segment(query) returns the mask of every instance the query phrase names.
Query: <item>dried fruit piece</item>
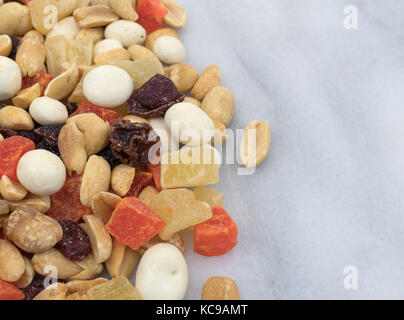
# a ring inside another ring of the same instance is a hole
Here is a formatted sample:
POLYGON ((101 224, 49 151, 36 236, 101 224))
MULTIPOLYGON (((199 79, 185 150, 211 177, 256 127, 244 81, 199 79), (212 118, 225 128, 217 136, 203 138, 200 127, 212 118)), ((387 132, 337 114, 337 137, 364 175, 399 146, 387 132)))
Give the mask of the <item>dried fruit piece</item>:
POLYGON ((204 202, 196 200, 196 199, 192 191, 182 188, 183 189, 165 190, 162 191, 151 201, 150 208, 161 216, 164 220, 166 224, 163 229, 159 233, 159 235, 162 240, 167 240, 177 232, 183 230, 212 218, 212 213, 208 204, 204 202))
POLYGON ((124 276, 120 276, 107 282, 107 283, 97 285, 89 289, 87 293, 90 300, 141 300, 141 297, 138 291, 124 276))
POLYGON ((154 31, 163 27, 163 19, 168 12, 167 8, 162 4, 160 0, 139 0, 136 7, 136 11, 139 16, 137 23, 143 26, 148 34, 154 32, 154 31))
POLYGON ((32 282, 26 287, 22 290, 24 292, 26 301, 27 300, 31 300, 36 296, 42 291, 45 289, 44 283, 45 285, 45 279, 42 275, 36 274, 32 282))
POLYGON ((179 92, 172 80, 160 74, 156 74, 140 88, 134 91, 127 103, 128 113, 147 118, 158 117, 163 116, 165 113, 171 106, 184 100, 184 95, 179 92))
POLYGON ((168 240, 164 241, 157 235, 144 244, 138 249, 136 250, 139 254, 143 255, 147 249, 148 249, 157 244, 162 243, 167 243, 171 244, 175 246, 183 253, 185 252, 185 248, 183 238, 180 232, 178 232, 168 239, 168 240))
POLYGON ((1 280, 0 281, 0 300, 24 300, 25 297, 24 292, 17 288, 14 284, 1 280))
POLYGON ((70 220, 76 222, 80 220, 83 215, 92 213, 91 209, 83 206, 80 200, 80 190, 82 182, 82 175, 78 175, 74 173, 70 176, 67 176, 66 179, 65 184, 61 190, 51 196, 51 206, 47 214, 55 219, 59 221, 64 220, 70 220))
POLYGON ((238 229, 236 224, 225 210, 220 206, 212 208, 213 217, 207 221, 206 221, 195 226, 194 231, 194 251, 199 254, 206 256, 215 256, 222 255, 228 252, 236 245, 237 241, 238 229))
POLYGON ((103 157, 109 164, 111 168, 112 169, 121 163, 119 159, 115 157, 113 153, 112 152, 110 145, 107 146, 107 147, 100 151, 97 155, 103 157))
POLYGON ((213 188, 208 188, 201 186, 197 187, 193 190, 195 196, 198 200, 207 202, 210 206, 212 208, 218 206, 222 206, 223 201, 224 197, 222 193, 213 188))
POLYGON ((116 112, 104 107, 97 106, 88 101, 85 101, 81 102, 78 108, 72 115, 73 116, 84 113, 93 113, 105 121, 106 121, 111 125, 116 120, 121 118, 121 116, 117 113, 116 112))
POLYGON ((125 196, 127 197, 131 196, 132 197, 137 197, 144 188, 152 184, 153 178, 152 174, 148 172, 137 172, 134 177, 132 184, 128 192, 125 196))
POLYGON ((13 36, 10 36, 12 43, 12 48, 10 54, 7 56, 11 59, 14 60, 16 59, 16 55, 19 47, 21 43, 21 39, 16 36, 12 35, 13 36))
POLYGON ((127 245, 134 250, 137 249, 157 234, 164 226, 164 222, 162 218, 148 207, 145 204, 135 197, 127 197, 120 202, 115 209, 109 221, 106 226, 108 230, 118 241, 127 245))
POLYGON ((13 136, 6 139, 0 143, 0 176, 5 175, 9 178, 13 180, 18 181, 17 175, 16 171, 18 163, 21 157, 27 152, 35 149, 34 143, 30 140, 26 138, 19 136, 13 136))
POLYGON ((152 173, 154 182, 158 191, 160 191, 162 190, 161 181, 161 164, 159 163, 155 164, 153 163, 149 163, 147 166, 148 171, 152 173))
POLYGON ((67 258, 72 261, 80 261, 87 257, 91 250, 90 240, 87 234, 75 223, 69 220, 63 220, 58 222, 61 226, 63 231, 63 236, 61 240, 57 243, 55 247, 67 258))
POLYGON ((132 166, 146 166, 149 162, 149 150, 159 141, 159 137, 155 134, 152 138, 154 132, 151 126, 145 123, 132 123, 128 120, 119 119, 114 122, 111 128, 112 130, 110 139, 112 152, 122 163, 126 163, 132 166))
POLYGON ((41 96, 43 96, 46 89, 49 83, 53 80, 53 76, 49 74, 37 74, 31 77, 27 76, 22 78, 22 83, 21 90, 31 87, 37 83, 39 83, 41 91, 41 96))
POLYGON ((210 277, 205 283, 202 290, 202 300, 239 300, 240 298, 238 287, 234 280, 228 277, 210 277))

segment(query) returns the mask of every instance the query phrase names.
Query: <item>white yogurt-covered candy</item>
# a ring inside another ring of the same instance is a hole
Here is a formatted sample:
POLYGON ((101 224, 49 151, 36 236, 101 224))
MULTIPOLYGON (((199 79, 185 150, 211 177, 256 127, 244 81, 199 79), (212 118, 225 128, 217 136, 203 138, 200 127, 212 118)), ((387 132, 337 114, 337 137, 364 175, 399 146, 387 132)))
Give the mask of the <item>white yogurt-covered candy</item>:
POLYGON ((174 139, 182 143, 197 146, 204 144, 209 144, 214 135, 215 129, 214 123, 210 118, 203 110, 191 103, 187 102, 182 102, 176 104, 169 108, 165 115, 165 122, 171 133, 174 139))
POLYGON ((174 139, 172 137, 169 129, 165 123, 164 118, 153 118, 148 120, 153 129, 157 134, 160 138, 160 144, 161 142, 160 150, 160 154, 166 153, 167 152, 171 152, 175 151, 179 149, 179 143, 174 139))
POLYGON ((139 24, 135 22, 126 20, 118 20, 108 25, 105 30, 104 34, 106 39, 116 39, 120 41, 124 47, 128 47, 134 44, 143 44, 146 38, 146 32, 144 28, 139 24))
POLYGON ((177 38, 172 36, 160 36, 155 42, 153 46, 153 51, 158 57, 161 61, 167 64, 173 64, 185 62, 186 54, 185 48, 181 41, 177 38))
POLYGON ((68 113, 66 108, 64 104, 57 100, 49 97, 40 97, 35 99, 34 99, 30 106, 29 111, 33 119, 37 122, 42 125, 56 125, 65 123, 68 117, 68 113))
POLYGON ((108 65, 104 65, 95 68, 87 73, 84 79, 83 86, 83 91, 86 98, 92 103, 99 106, 108 107, 115 107, 120 105, 127 101, 127 100, 133 92, 133 81, 127 72, 119 67, 108 65))
POLYGON ((119 49, 123 48, 121 42, 115 39, 105 39, 96 43, 94 47, 94 57, 95 57, 101 54, 105 53, 114 49, 119 49))
POLYGON ((19 161, 17 168, 17 176, 19 181, 26 189, 35 194, 45 196, 53 194, 60 190, 64 185, 66 177, 66 169, 61 159, 54 154, 46 150, 38 149, 27 152, 23 155, 19 161))
POLYGON ((136 288, 140 291, 141 295, 144 300, 179 300, 185 297, 188 281, 188 271, 186 262, 183 255, 178 248, 173 245, 165 243, 161 243, 151 247, 145 252, 140 261, 136 275, 136 288))
POLYGON ((20 69, 16 62, 9 58, 0 55, 0 102, 11 98, 20 90, 21 86, 22 78, 20 69))

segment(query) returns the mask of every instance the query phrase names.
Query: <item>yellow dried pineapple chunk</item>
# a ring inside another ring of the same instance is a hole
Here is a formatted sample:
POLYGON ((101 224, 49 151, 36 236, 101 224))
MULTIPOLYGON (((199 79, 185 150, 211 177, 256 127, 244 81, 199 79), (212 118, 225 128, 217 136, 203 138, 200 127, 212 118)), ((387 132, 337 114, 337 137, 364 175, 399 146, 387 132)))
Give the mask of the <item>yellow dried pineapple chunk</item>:
POLYGON ((209 204, 211 208, 218 206, 222 206, 222 205, 224 198, 223 194, 213 188, 208 188, 200 186, 201 187, 196 187, 193 191, 196 198, 198 200, 207 202, 209 204))
POLYGON ((180 150, 169 153, 163 153, 161 160, 161 181, 162 187, 166 189, 186 187, 204 186, 219 183, 219 166, 216 162, 215 151, 210 147, 204 146, 189 148, 185 147, 180 150))
POLYGON ((161 191, 152 201, 150 204, 151 209, 162 217, 166 224, 162 230, 158 234, 162 240, 168 240, 177 232, 183 230, 200 223, 204 222, 212 217, 212 213, 211 209, 207 203, 196 199, 192 191, 184 188, 179 189, 167 190, 161 191))
POLYGON ((91 288, 87 292, 88 298, 91 300, 141 300, 141 296, 137 289, 131 284, 127 278, 123 276, 120 276, 105 283, 97 285, 91 288))

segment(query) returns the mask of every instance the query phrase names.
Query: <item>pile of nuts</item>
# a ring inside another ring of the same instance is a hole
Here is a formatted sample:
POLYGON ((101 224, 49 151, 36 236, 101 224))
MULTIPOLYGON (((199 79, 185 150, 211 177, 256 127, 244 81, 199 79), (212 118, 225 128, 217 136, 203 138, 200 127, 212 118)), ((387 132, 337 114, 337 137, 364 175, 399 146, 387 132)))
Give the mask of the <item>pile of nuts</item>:
MULTIPOLYGON (((68 300, 151 299, 183 299, 187 290, 188 272, 181 230, 194 229, 194 251, 205 256, 217 256, 229 252, 237 243, 238 227, 222 206, 223 196, 219 191, 204 186, 218 183, 221 157, 215 146, 224 142, 227 137, 225 131, 234 116, 234 98, 232 92, 221 85, 221 73, 217 65, 208 66, 201 74, 191 65, 186 63, 186 50, 174 28, 183 28, 188 20, 184 9, 174 0, 23 0, 0 3, 0 299, 68 300), (204 161, 185 162, 189 154, 204 161), (136 269, 135 285, 128 280, 136 269), (98 277, 105 269, 111 278, 98 277)), ((241 144, 241 158, 245 167, 255 167, 267 156, 270 146, 270 134, 267 122, 252 121, 246 128, 241 144), (248 137, 254 132, 254 144, 248 137)), ((237 284, 229 277, 212 277, 203 286, 201 299, 240 299, 237 284)))

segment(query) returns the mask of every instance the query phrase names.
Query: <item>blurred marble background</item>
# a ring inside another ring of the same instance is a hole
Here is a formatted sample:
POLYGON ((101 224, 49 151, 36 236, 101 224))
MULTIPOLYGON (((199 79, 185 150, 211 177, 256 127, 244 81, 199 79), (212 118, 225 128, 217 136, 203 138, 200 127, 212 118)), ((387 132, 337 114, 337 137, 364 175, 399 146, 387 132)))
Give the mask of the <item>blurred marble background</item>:
POLYGON ((272 144, 269 156, 252 176, 238 176, 235 166, 223 165, 218 189, 225 194, 224 206, 239 225, 239 243, 233 251, 223 257, 207 258, 193 254, 191 234, 187 234, 188 242, 186 257, 189 263, 190 281, 187 299, 199 299, 204 281, 214 275, 231 276, 238 282, 242 299, 305 299, 404 298, 404 79, 404 2, 395 0, 251 0, 179 0, 188 13, 189 24, 180 34, 187 49, 187 61, 201 71, 210 64, 217 63, 222 71, 223 84, 234 92, 237 107, 230 128, 244 128, 250 120, 269 121, 272 133, 272 144), (345 5, 356 5, 358 12, 358 30, 344 29, 344 9, 345 5), (354 265, 358 271, 358 290, 344 289, 345 265, 354 265))

